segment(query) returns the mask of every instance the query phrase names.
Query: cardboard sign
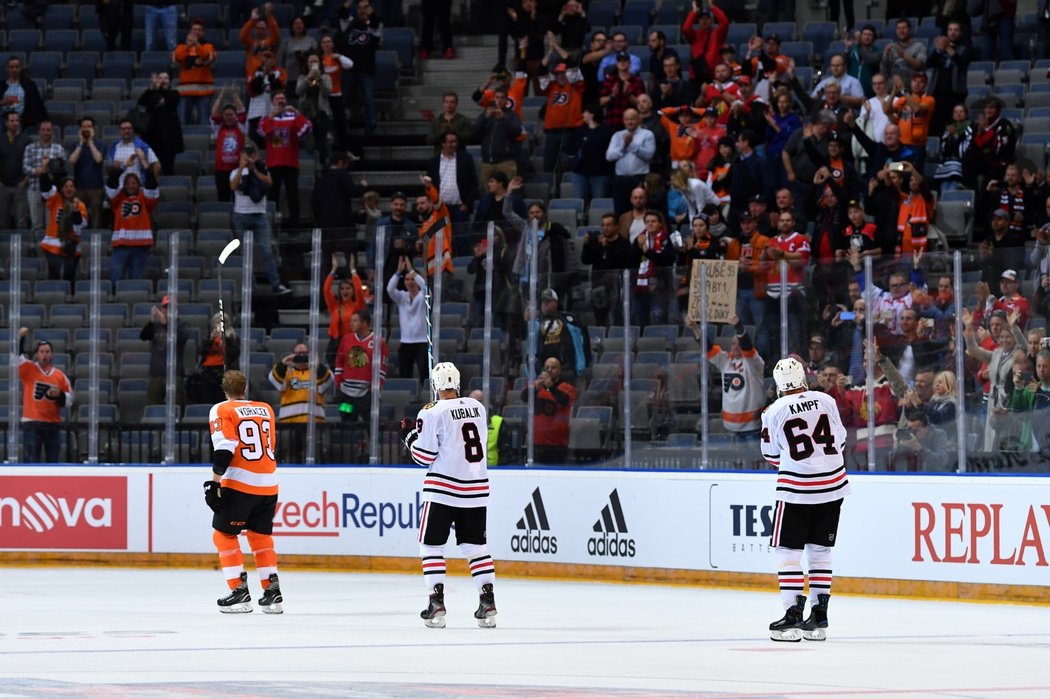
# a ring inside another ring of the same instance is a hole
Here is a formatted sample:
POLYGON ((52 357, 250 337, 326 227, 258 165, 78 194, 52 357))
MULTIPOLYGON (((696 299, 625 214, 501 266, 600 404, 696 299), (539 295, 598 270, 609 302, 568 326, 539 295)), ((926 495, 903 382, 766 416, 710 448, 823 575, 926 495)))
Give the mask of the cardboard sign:
POLYGON ((688 317, 698 322, 701 320, 700 305, 701 291, 700 287, 701 275, 701 267, 706 267, 706 285, 707 321, 711 323, 727 323, 730 315, 735 314, 736 308, 738 261, 732 260, 693 260, 688 305, 688 317))

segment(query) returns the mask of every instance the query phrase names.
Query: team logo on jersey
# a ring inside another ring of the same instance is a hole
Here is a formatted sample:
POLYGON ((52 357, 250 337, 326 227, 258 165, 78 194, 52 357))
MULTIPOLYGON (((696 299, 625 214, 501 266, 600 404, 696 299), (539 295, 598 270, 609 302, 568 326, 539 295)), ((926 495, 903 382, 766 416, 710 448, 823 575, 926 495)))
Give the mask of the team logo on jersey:
POLYGON ((142 211, 142 205, 140 201, 136 200, 126 200, 122 202, 121 209, 121 215, 125 218, 141 215, 142 211))
POLYGON ((57 388, 57 386, 43 382, 38 381, 34 383, 34 390, 33 394, 35 400, 43 400, 52 388, 57 388))
POLYGON ((557 538, 550 534, 551 528, 546 513, 540 489, 536 488, 533 492, 531 502, 524 508, 524 516, 517 521, 516 529, 520 532, 511 537, 511 550, 516 553, 532 553, 553 554, 557 553, 557 538))
POLYGON ((569 97, 568 93, 562 92, 558 92, 554 97, 553 102, 552 100, 554 106, 566 105, 569 101, 569 97))
POLYGON ((617 490, 615 488, 609 496, 609 503, 604 506, 600 516, 591 529, 597 534, 588 539, 587 546, 588 554, 592 556, 605 556, 625 558, 635 556, 636 552, 635 540, 628 536, 628 528, 617 490))
POLYGON ((744 376, 740 373, 732 373, 728 372, 723 374, 723 391, 725 392, 742 390, 744 386, 744 376))

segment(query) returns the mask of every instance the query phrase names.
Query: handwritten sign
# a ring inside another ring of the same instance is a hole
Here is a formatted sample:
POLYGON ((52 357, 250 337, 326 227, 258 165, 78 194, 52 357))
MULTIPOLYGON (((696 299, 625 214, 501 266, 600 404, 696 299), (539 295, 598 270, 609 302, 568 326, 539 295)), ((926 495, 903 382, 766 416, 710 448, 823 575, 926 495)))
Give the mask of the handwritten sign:
POLYGON ((706 266, 706 285, 707 321, 714 323, 727 323, 729 316, 736 313, 738 261, 722 260, 693 260, 690 283, 688 309, 688 318, 700 322, 701 276, 701 268, 706 266))

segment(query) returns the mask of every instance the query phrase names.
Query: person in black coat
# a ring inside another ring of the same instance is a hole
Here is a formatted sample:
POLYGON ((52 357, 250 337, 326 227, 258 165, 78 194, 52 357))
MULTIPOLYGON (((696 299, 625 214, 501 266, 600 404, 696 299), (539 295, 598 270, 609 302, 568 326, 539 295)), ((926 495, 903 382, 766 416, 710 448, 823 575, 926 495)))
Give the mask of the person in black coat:
POLYGON ((164 72, 153 75, 151 87, 140 96, 137 104, 143 108, 149 116, 149 126, 145 135, 146 140, 157 155, 163 175, 173 175, 175 155, 184 151, 183 135, 178 111, 179 93, 171 87, 169 73, 164 72))
POLYGON ((454 229, 453 234, 454 255, 463 255, 468 254, 465 247, 471 243, 470 236, 465 235, 478 194, 478 178, 473 158, 466 150, 459 148, 459 135, 452 131, 445 131, 441 138, 441 152, 430 159, 427 168, 427 173, 448 207, 454 229), (459 197, 449 196, 447 188, 442 188, 441 173, 443 164, 455 167, 455 185, 459 197))
POLYGON ((730 208, 728 224, 731 228, 736 228, 740 213, 747 209, 748 203, 757 195, 765 195, 767 177, 765 160, 753 150, 758 139, 755 133, 749 129, 743 129, 735 139, 738 153, 730 169, 729 178, 730 208))
POLYGON ((351 241, 350 249, 354 252, 364 247, 361 242, 355 239, 356 227, 353 223, 358 219, 352 207, 352 201, 363 194, 364 188, 354 183, 352 176, 347 168, 349 155, 344 151, 335 151, 332 155, 330 168, 317 181, 312 192, 312 207, 315 225, 323 230, 323 249, 326 255, 344 250, 346 241, 351 241))
POLYGON ((17 113, 17 98, 6 94, 11 84, 18 83, 24 93, 24 105, 20 113, 22 128, 28 131, 31 127, 35 127, 42 121, 49 120, 49 115, 36 83, 23 74, 22 60, 16 56, 11 56, 6 63, 6 80, 0 82, 0 111, 6 111, 13 108, 17 113))

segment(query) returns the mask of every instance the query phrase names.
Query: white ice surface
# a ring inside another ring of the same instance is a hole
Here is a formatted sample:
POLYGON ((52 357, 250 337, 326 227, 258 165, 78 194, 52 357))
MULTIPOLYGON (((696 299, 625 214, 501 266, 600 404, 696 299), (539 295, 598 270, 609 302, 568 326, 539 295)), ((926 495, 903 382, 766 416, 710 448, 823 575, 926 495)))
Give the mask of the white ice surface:
MULTIPOLYGON (((0 696, 389 697, 934 697, 1037 699, 1050 698, 1050 608, 1035 606, 936 602, 834 595, 827 643, 773 643, 765 630, 782 612, 775 589, 762 593, 701 588, 498 579, 496 589, 498 628, 478 629, 471 615, 478 602, 471 580, 452 576, 447 583, 448 629, 425 629, 417 616, 426 599, 421 576, 281 571, 285 615, 220 615, 213 600, 226 590, 220 574, 213 571, 67 568, 0 569, 0 696)), ((260 593, 252 570, 253 599, 260 593)))

